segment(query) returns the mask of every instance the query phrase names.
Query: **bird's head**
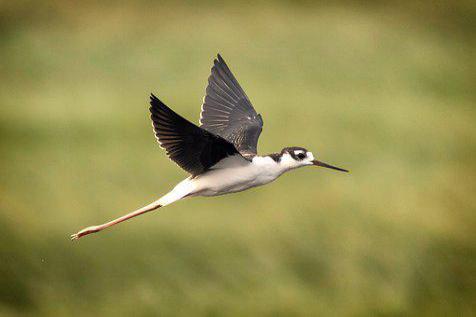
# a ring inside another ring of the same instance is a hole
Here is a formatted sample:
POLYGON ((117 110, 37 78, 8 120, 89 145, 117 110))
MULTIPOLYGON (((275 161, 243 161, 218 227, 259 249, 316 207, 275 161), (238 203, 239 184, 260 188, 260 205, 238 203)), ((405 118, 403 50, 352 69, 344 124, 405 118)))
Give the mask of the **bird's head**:
POLYGON ((314 157, 313 153, 304 148, 300 147, 285 147, 281 152, 281 159, 280 164, 288 169, 292 169, 307 166, 318 166, 332 169, 345 172, 349 172, 347 170, 327 164, 318 160, 314 157))

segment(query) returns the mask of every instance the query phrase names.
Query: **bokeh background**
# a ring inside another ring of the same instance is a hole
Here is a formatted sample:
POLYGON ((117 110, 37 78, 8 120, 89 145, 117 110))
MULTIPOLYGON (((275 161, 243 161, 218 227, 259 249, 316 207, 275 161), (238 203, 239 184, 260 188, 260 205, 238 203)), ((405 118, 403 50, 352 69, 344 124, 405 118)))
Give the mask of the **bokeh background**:
POLYGON ((0 316, 158 316, 370 316, 469 316, 475 314, 476 292, 476 58, 476 6, 473 1, 391 2, 342 1, 332 4, 284 1, 256 3, 240 2, 117 2, 33 1, 1 1, 0 8, 0 316), (148 114, 148 95, 152 92, 193 122, 198 122, 200 105, 214 56, 221 52, 266 123, 258 146, 262 155, 293 145, 307 147, 324 161, 350 169, 351 174, 308 168, 289 173, 268 186, 217 198, 193 198, 73 243, 68 236, 84 226, 101 223, 154 200, 186 176, 155 143, 148 114))

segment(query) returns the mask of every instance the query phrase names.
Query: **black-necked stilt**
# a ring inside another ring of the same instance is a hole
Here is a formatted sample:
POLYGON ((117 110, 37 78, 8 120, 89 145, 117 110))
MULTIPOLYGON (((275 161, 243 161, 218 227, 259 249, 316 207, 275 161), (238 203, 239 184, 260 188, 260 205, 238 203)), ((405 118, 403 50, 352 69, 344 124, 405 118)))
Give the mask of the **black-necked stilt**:
POLYGON ((150 98, 150 109, 155 135, 161 147, 165 149, 169 158, 192 175, 177 185, 166 195, 146 206, 121 217, 101 225, 88 227, 71 236, 72 239, 78 239, 83 236, 94 233, 131 218, 170 204, 186 197, 199 196, 214 196, 237 192, 269 183, 277 178, 285 172, 304 166, 319 166, 347 172, 346 170, 318 161, 311 152, 301 147, 286 147, 281 152, 263 156, 257 155, 257 142, 263 126, 261 115, 256 112, 247 96, 220 55, 214 61, 203 102, 199 126, 188 121, 173 111, 152 94, 150 98))

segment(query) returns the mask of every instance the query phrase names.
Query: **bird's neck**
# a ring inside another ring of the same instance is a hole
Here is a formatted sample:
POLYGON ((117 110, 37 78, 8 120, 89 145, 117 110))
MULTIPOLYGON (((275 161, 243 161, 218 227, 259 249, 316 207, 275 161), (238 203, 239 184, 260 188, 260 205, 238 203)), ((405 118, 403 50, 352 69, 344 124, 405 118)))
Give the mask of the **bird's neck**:
POLYGON ((253 163, 262 168, 274 173, 278 176, 284 173, 293 169, 299 167, 295 165, 295 161, 290 158, 286 157, 287 156, 280 153, 274 153, 269 155, 261 156, 255 156, 253 159, 253 163))

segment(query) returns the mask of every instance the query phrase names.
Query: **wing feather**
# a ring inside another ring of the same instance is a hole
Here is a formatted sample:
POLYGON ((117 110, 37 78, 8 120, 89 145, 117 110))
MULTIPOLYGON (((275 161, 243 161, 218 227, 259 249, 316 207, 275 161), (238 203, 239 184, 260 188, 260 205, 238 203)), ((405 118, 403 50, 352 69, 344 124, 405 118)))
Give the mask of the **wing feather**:
POLYGON ((179 165, 182 168, 194 176, 202 173, 226 157, 239 154, 234 145, 220 136, 197 126, 182 117, 176 113, 159 100, 153 93, 150 98, 150 109, 153 126, 156 137, 161 147, 165 149, 169 158, 179 165))
POLYGON ((243 155, 256 155, 258 139, 263 127, 263 123, 261 115, 257 114, 247 96, 221 56, 219 54, 214 62, 203 102, 200 120, 201 127, 212 133, 220 136, 230 142, 234 144, 236 149, 243 155))

